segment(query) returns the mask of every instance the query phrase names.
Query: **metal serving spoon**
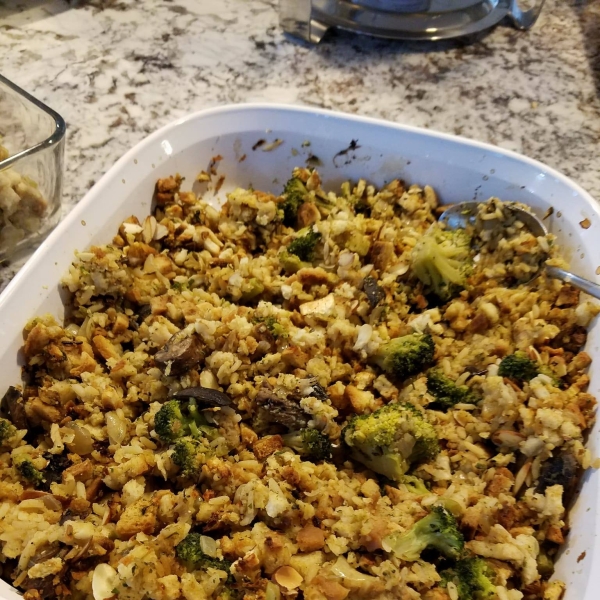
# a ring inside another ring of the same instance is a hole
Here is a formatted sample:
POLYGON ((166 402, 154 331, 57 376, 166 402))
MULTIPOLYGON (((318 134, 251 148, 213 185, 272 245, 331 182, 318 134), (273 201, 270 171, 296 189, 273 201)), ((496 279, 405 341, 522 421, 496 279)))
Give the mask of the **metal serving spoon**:
MULTIPOLYGON (((481 202, 470 201, 457 204, 450 207, 441 214, 439 221, 446 223, 448 229, 464 229, 467 225, 475 223, 477 208, 481 202)), ((543 265, 547 275, 565 282, 597 299, 600 299, 600 285, 583 278, 563 269, 553 266, 543 265)), ((517 206, 508 205, 503 208, 509 211, 530 230, 534 236, 543 236, 548 234, 548 230, 542 221, 535 215, 517 206)))

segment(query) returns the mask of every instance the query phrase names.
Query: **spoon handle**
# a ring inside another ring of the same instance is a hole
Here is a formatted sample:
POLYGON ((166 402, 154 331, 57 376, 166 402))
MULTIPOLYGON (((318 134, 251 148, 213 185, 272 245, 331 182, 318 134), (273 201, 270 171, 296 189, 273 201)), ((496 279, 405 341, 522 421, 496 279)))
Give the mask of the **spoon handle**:
POLYGON ((546 271, 547 275, 565 282, 597 299, 600 299, 600 285, 578 276, 572 273, 557 267, 546 265, 546 271))

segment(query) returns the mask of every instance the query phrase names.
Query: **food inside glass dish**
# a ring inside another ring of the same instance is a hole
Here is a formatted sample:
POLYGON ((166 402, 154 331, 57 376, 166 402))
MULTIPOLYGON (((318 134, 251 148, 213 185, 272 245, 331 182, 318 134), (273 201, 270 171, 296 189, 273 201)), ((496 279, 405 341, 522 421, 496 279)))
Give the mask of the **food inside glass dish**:
MULTIPOLYGON (((13 167, 0 171, 0 252, 6 252, 29 235, 37 233, 42 227, 42 222, 48 211, 48 203, 41 192, 37 183, 13 167)), ((7 159, 10 155, 9 150, 0 144, 0 161, 7 159)))
POLYGON ((435 191, 394 180, 378 191, 364 181, 343 184, 337 192, 324 192, 317 171, 296 168, 281 197, 246 188, 233 191, 220 212, 183 186, 179 175, 157 181, 153 213, 140 223, 134 216, 124 222, 109 243, 80 251, 62 283, 71 294, 65 323, 38 314, 25 327, 23 383, 8 389, 3 399, 0 526, 3 577, 32 600, 40 598, 215 599, 412 600, 560 599, 565 584, 549 580, 567 529, 566 510, 581 472, 593 463, 583 439, 594 420, 595 399, 587 393, 589 357, 583 350, 587 327, 600 308, 560 281, 531 276, 548 256, 557 265, 563 260, 552 235, 534 237, 519 221, 506 225, 501 200, 483 202, 473 228, 451 232, 436 221, 440 209, 435 191))

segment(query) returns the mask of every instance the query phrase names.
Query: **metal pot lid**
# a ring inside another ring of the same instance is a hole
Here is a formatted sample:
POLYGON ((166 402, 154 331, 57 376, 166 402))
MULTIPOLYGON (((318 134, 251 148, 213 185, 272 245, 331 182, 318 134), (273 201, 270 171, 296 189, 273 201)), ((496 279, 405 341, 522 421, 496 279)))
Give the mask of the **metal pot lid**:
POLYGON ((514 26, 520 29, 528 29, 536 22, 545 0, 535 0, 528 9, 522 9, 518 0, 280 0, 280 23, 285 31, 311 42, 318 43, 329 28, 334 27, 386 38, 422 40, 435 40, 453 38, 476 33, 491 28, 507 17, 511 19, 514 26))

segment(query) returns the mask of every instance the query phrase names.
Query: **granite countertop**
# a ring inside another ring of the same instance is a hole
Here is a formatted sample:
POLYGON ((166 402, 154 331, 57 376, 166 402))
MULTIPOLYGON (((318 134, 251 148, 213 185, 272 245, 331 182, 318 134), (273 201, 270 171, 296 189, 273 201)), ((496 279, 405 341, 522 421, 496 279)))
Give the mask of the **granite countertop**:
MULTIPOLYGON (((505 26, 466 42, 408 43, 372 39, 341 32, 330 35, 317 47, 286 37, 278 27, 277 0, 93 0, 74 2, 59 0, 9 0, 0 6, 0 72, 49 104, 64 116, 68 127, 63 211, 67 212, 127 149, 161 126, 189 112, 220 104, 259 101, 305 104, 372 116, 463 135, 521 152, 563 171, 600 199, 600 3, 589 0, 547 0, 539 22, 526 34, 505 26)), ((16 263, 0 269, 0 285, 5 285, 21 263, 16 263)))

